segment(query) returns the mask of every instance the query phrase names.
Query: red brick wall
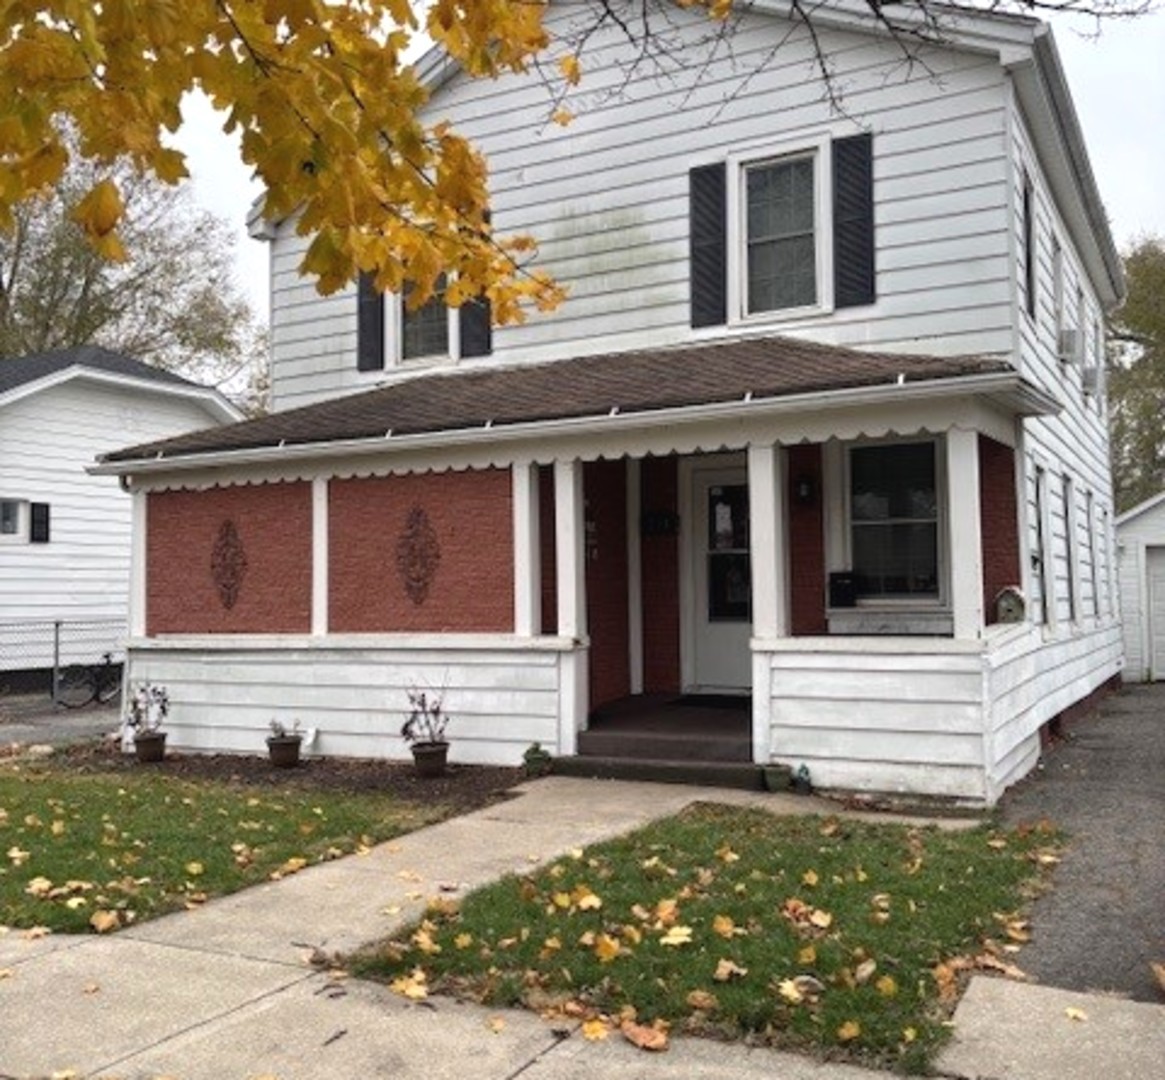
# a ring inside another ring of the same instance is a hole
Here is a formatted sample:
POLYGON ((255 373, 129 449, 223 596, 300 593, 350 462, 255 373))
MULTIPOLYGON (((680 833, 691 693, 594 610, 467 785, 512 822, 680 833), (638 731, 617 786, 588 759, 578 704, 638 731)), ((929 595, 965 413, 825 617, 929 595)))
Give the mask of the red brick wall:
POLYGON ((825 569, 821 447, 817 444, 793 446, 788 449, 788 484, 791 629, 793 636, 824 634, 828 632, 825 608, 825 569), (802 479, 808 480, 813 486, 813 500, 808 503, 799 502, 796 489, 802 479))
POLYGON ((585 463, 584 476, 585 519, 590 525, 584 543, 588 630, 591 643, 589 661, 590 706, 591 710, 630 694, 628 606, 627 602, 628 572, 626 553, 626 462, 620 460, 585 463))
POLYGON ((507 470, 492 470, 337 480, 329 484, 330 630, 337 632, 513 632, 513 546, 511 473, 507 470), (396 565, 397 540, 406 529, 410 511, 418 506, 424 510, 437 537, 441 557, 425 600, 418 604, 409 597, 396 565))
POLYGON ((980 434, 979 443, 981 525, 981 539, 983 563, 983 589, 985 621, 989 625, 996 621, 994 600, 999 591, 1006 586, 1021 584, 1018 517, 1014 456, 1013 449, 980 434))
MULTIPOLYGON (((642 536, 641 543, 643 614, 644 690, 648 693, 667 693, 680 691, 679 535, 642 536)), ((673 456, 662 458, 645 458, 641 470, 642 510, 646 513, 678 513, 678 460, 673 456)))
POLYGON ((146 555, 147 563, 146 625, 148 635, 168 633, 286 633, 309 632, 311 616, 311 487, 306 481, 192 491, 159 492, 148 495, 146 555), (247 565, 234 605, 226 609, 211 573, 212 553, 224 521, 234 522, 247 565))
POLYGON ((555 487, 553 467, 540 465, 539 472, 540 493, 539 498, 542 612, 542 633, 552 635, 557 634, 556 577, 555 487))

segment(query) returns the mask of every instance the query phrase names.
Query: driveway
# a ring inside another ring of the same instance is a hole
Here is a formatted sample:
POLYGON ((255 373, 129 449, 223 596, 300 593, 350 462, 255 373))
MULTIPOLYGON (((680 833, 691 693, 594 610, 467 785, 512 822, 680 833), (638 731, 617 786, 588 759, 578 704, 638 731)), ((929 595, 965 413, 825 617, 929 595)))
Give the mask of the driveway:
POLYGON ((55 744, 80 740, 108 734, 119 728, 119 706, 115 704, 107 706, 92 705, 72 710, 54 706, 46 695, 0 695, 0 747, 14 743, 31 744, 55 744))
POLYGON ((1165 1000, 1148 963, 1165 963, 1165 684, 1132 686, 1107 699, 1098 710, 1068 726, 1065 738, 1045 754, 1041 769, 1009 792, 1000 808, 1004 822, 1011 825, 1047 818, 1069 833, 1069 847, 1054 874, 1053 889, 1035 903, 1031 939, 1016 959, 1020 967, 1044 984, 1069 990, 1114 993, 1147 1003, 1165 1000))

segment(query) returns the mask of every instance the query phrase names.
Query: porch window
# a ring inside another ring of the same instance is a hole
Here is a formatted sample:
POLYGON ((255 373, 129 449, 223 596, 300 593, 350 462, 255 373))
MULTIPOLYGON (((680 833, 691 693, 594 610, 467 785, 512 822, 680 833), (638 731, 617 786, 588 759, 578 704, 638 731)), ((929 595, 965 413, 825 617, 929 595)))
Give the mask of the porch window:
POLYGON ((863 598, 939 599, 939 521, 935 445, 927 442, 851 448, 850 455, 850 508, 852 564, 857 595, 863 598))

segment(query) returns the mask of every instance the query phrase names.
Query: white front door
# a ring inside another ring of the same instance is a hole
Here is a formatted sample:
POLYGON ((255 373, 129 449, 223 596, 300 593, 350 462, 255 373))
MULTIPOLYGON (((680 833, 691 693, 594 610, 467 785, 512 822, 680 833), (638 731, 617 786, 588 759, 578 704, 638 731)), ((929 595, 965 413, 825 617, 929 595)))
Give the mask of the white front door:
POLYGON ((692 683, 691 689, 706 692, 747 692, 751 686, 751 574, 749 544, 749 496, 746 468, 703 468, 695 467, 692 473, 692 531, 689 550, 692 554, 692 683))

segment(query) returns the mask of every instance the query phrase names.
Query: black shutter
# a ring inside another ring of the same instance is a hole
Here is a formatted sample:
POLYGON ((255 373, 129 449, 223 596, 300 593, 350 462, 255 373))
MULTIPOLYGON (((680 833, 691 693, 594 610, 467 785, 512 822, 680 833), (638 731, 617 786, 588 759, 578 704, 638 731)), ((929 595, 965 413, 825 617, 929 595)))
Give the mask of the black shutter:
POLYGON ((690 170, 690 271, 691 327, 723 325, 727 318, 726 164, 718 163, 690 170))
POLYGON ((30 503, 30 534, 29 538, 31 543, 47 543, 50 539, 50 505, 46 503, 30 503))
POLYGON ((384 316, 384 295, 375 288, 373 275, 361 272, 358 279, 357 365, 358 371, 370 371, 383 370, 385 366, 384 316))
POLYGON ((468 358, 486 356, 492 352, 492 340, 491 309, 489 299, 484 297, 474 299, 463 304, 459 312, 460 358, 468 358))
POLYGON ((872 136, 867 133, 836 140, 832 143, 833 179, 834 276, 834 306, 838 308, 870 304, 875 300, 875 277, 872 158, 872 136))

